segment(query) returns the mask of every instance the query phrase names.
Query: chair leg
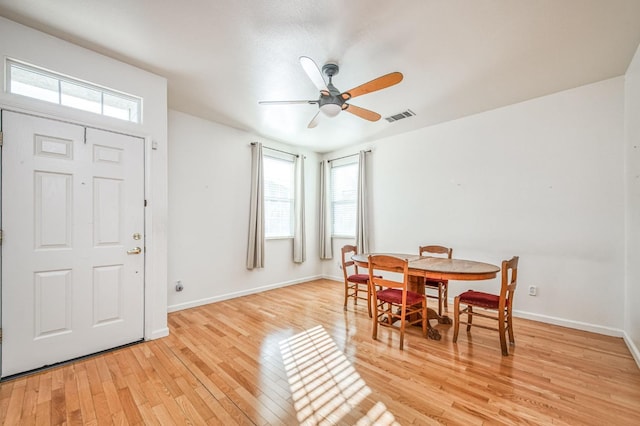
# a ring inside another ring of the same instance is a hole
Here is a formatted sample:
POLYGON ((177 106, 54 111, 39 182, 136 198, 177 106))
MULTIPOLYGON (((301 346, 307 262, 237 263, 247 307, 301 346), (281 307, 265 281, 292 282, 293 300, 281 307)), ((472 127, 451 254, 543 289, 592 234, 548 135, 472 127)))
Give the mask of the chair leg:
POLYGON ((371 319, 372 317, 372 306, 371 308, 372 300, 372 292, 371 285, 369 284, 367 284, 367 300, 368 314, 371 319))
POLYGON ((344 286, 344 304, 343 308, 346 312, 347 309, 347 307, 348 295, 349 285, 347 281, 345 281, 344 286))
POLYGON ((375 303, 372 320, 373 321, 372 328, 372 339, 377 341, 378 316, 379 317, 377 300, 376 299, 375 303))
POLYGON ((513 328, 513 323, 512 319, 511 308, 509 307, 506 320, 507 322, 508 331, 509 335, 509 340, 510 344, 515 345, 515 342, 513 328))
POLYGON ((354 287, 354 295, 353 293, 354 299, 354 306, 357 306, 358 296, 358 295, 360 288, 360 284, 356 283, 353 287, 354 287))
POLYGON ((467 326, 466 328, 467 332, 470 332, 472 324, 473 318, 473 306, 469 305, 467 305, 467 326))
POLYGON ((438 285, 438 315, 441 316, 442 316, 443 306, 443 284, 440 282, 438 285))
POLYGON ((448 284, 444 284, 443 286, 444 294, 443 298, 444 306, 445 309, 448 313, 448 284))
POLYGON ((453 342, 456 343, 457 341, 459 329, 460 319, 459 306, 460 302, 459 301, 459 297, 456 296, 454 299, 454 327, 453 342))
POLYGON ((506 340, 505 319, 505 315, 504 311, 500 312, 499 313, 499 323, 500 343, 503 357, 504 356, 508 356, 508 350, 506 340))
POLYGON ((426 296, 422 302, 422 328, 423 336, 427 338, 428 328, 428 323, 427 325, 428 319, 428 313, 427 309, 426 296))
POLYGON ((400 336, 400 350, 403 350, 403 344, 405 331, 406 317, 406 309, 404 305, 401 310, 401 315, 400 336))

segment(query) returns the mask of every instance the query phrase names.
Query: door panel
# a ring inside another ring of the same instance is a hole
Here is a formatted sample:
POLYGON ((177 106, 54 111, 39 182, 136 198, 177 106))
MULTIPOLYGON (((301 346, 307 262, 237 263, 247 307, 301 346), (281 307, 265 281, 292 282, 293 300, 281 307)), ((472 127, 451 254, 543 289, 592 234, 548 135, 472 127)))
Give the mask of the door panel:
POLYGON ((59 248, 71 248, 73 215, 72 194, 73 178, 71 174, 35 171, 34 175, 35 181, 34 196, 35 200, 34 204, 35 250, 59 248))
POLYGON ((139 340, 143 337, 144 287, 144 250, 139 254, 126 254, 133 247, 144 247, 144 240, 133 240, 134 233, 144 234, 144 161, 143 139, 3 110, 2 121, 4 140, 2 160, 2 221, 5 238, 2 247, 2 321, 3 333, 2 356, 2 377, 63 361, 139 340))
POLYGON ((34 297, 35 315, 35 328, 34 339, 40 339, 61 334, 72 332, 71 292, 72 286, 72 270, 61 270, 57 271, 37 272, 34 274, 35 282, 34 297))

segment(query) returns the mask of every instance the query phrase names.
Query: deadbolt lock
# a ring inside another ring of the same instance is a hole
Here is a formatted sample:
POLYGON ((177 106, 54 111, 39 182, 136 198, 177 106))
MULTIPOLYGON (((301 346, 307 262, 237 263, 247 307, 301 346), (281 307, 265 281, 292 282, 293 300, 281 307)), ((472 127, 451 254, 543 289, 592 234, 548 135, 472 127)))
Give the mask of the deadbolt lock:
POLYGON ((142 237, 140 233, 134 233, 132 236, 134 240, 140 240, 142 237))

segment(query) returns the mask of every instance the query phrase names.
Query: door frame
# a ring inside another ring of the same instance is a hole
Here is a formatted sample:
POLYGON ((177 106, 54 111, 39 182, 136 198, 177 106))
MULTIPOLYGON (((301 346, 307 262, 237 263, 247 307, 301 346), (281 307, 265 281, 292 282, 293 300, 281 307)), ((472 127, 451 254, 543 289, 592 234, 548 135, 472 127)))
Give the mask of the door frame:
MULTIPOLYGON (((149 135, 127 130, 121 130, 107 126, 100 126, 79 120, 67 118, 62 115, 44 113, 36 110, 26 109, 0 102, 0 133, 2 129, 2 111, 6 110, 16 113, 23 114, 45 119, 58 121, 84 127, 143 139, 143 173, 144 199, 145 203, 144 210, 144 240, 145 244, 143 250, 144 273, 143 282, 144 299, 143 332, 143 340, 150 340, 168 335, 168 328, 161 330, 153 330, 154 321, 152 317, 154 310, 150 308, 157 303, 154 299, 154 292, 149 290, 148 277, 152 276, 153 260, 153 250, 148 249, 153 246, 152 220, 153 222, 152 211, 150 207, 151 183, 151 151, 157 148, 149 135)), ((0 229, 2 229, 2 215, 3 211, 2 200, 2 183, 4 175, 2 169, 3 151, 0 146, 0 229)), ((2 296, 3 292, 2 271, 3 256, 0 246, 0 329, 2 329, 2 296)), ((0 368, 2 365, 2 339, 0 339, 0 368)))

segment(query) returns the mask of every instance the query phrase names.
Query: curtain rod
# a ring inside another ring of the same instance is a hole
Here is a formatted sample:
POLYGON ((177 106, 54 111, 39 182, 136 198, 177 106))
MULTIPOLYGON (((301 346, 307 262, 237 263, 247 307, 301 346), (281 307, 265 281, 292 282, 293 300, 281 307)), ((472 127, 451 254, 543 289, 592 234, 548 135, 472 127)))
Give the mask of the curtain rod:
MULTIPOLYGON (((330 162, 335 161, 342 159, 347 158, 358 155, 358 153, 356 153, 354 154, 348 155, 332 159, 326 161, 330 162)), ((373 151, 370 149, 363 152, 367 153, 371 153, 373 151)))
MULTIPOLYGON (((298 157, 301 155, 293 153, 277 149, 269 147, 263 145, 263 148, 278 152, 294 156, 294 157, 298 157)), ((251 142, 250 145, 254 145, 258 142, 251 142)))

